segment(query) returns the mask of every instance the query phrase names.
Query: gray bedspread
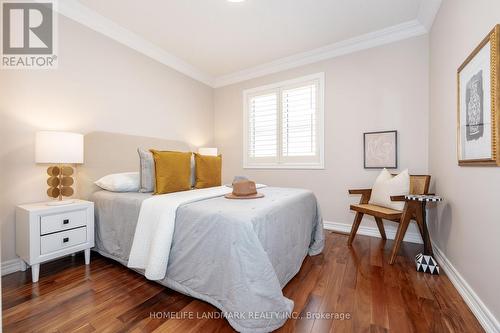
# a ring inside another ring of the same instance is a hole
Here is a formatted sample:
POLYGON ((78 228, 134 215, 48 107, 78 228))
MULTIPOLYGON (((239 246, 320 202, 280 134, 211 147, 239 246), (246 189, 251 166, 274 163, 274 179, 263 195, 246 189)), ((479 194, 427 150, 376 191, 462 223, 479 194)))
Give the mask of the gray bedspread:
MULTIPOLYGON (((266 195, 263 199, 241 200, 231 200, 220 197, 194 202, 182 206, 177 210, 174 235, 165 279, 157 282, 170 288, 210 303, 222 311, 233 328, 242 332, 269 332, 282 326, 293 309, 293 302, 282 295, 282 289, 299 270, 306 255, 316 255, 322 251, 324 244, 323 224, 316 198, 310 190, 267 187, 258 190, 266 195)), ((141 203, 152 194, 136 193, 117 193, 101 191, 93 194, 92 199, 95 203, 96 221, 96 251, 127 265, 141 203)))

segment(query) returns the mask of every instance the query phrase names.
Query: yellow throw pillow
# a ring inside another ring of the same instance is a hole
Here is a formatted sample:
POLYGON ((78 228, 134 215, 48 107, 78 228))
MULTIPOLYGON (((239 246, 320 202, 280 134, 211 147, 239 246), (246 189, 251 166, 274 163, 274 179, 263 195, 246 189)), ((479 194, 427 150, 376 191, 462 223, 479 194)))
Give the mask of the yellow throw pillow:
POLYGON ((221 155, 217 156, 213 156, 201 155, 194 152, 195 158, 195 188, 199 189, 204 188, 212 187, 221 185, 221 179, 222 157, 221 155))
POLYGON ((191 179, 190 175, 191 171, 191 160, 192 152, 185 152, 165 151, 149 150, 152 152, 155 164, 155 189, 154 194, 162 194, 188 190, 191 190, 191 179))

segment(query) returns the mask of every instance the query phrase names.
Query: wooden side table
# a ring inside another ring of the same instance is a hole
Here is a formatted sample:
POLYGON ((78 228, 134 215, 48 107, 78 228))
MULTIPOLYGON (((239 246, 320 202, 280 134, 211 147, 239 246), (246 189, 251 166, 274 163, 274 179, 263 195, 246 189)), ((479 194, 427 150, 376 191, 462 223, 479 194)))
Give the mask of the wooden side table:
POLYGON ((419 203, 419 205, 414 205, 419 208, 414 211, 417 221, 422 229, 422 232, 424 244, 424 252, 417 255, 415 260, 417 271, 433 274, 439 274, 439 266, 436 260, 434 259, 433 254, 432 246, 428 230, 426 211, 426 204, 429 202, 439 202, 443 200, 440 196, 434 195, 406 195, 405 199, 410 202, 419 203))

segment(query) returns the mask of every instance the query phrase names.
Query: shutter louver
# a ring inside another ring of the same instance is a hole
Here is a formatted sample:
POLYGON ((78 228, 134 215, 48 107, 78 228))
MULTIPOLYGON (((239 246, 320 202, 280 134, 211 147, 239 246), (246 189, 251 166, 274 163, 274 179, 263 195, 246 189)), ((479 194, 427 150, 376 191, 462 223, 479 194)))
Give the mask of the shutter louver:
POLYGON ((312 156, 316 155, 316 84, 309 84, 309 85, 288 89, 282 91, 282 157, 312 156))
POLYGON ((271 94, 256 96, 250 99, 249 118, 249 142, 248 153, 251 158, 276 157, 277 153, 277 109, 278 105, 276 92, 271 94))

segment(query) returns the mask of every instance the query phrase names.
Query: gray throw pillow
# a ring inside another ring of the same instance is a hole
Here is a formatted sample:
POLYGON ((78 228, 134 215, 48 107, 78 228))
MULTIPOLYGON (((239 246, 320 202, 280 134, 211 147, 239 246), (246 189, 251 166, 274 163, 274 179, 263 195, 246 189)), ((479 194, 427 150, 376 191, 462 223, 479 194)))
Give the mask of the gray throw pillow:
POLYGON ((148 149, 138 148, 138 152, 140 159, 140 188, 139 192, 147 193, 154 191, 155 183, 155 165, 153 155, 148 149))

